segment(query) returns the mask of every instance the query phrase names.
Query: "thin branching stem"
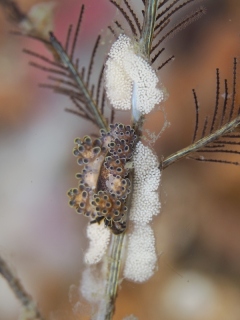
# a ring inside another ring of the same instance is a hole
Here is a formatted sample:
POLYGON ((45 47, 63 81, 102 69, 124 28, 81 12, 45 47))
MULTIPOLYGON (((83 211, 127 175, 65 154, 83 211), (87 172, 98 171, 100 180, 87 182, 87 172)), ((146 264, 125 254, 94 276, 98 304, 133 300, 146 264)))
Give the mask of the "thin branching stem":
MULTIPOLYGON (((101 319, 107 320, 111 320, 114 312, 115 306, 115 301, 117 296, 117 292, 119 281, 119 276, 121 265, 121 259, 123 244, 125 236, 125 232, 119 235, 112 235, 111 244, 108 257, 108 274, 106 286, 105 291, 105 304, 104 308, 100 308, 100 312, 102 315, 101 319)), ((140 49, 143 55, 148 59, 151 51, 151 46, 154 28, 157 6, 159 1, 146 0, 146 4, 144 20, 142 32, 140 40, 140 49)), ((139 139, 141 135, 143 119, 136 111, 136 107, 133 92, 132 107, 132 120, 134 129, 137 134, 139 139)), ((131 196, 129 196, 127 200, 128 208, 130 208, 131 196)), ((133 175, 131 173, 129 177, 132 183, 133 179, 133 175)), ((128 214, 129 217, 129 211, 128 214)))
POLYGON ((182 149, 166 158, 166 159, 162 161, 161 165, 161 169, 165 169, 166 168, 170 165, 181 159, 182 159, 206 146, 208 144, 215 141, 217 139, 225 134, 226 134, 233 131, 240 123, 240 116, 237 116, 236 118, 219 129, 205 137, 204 137, 196 142, 187 147, 182 149))
MULTIPOLYGON (((119 277, 121 265, 122 257, 122 252, 125 236, 125 232, 118 235, 112 234, 111 245, 109 249, 108 260, 108 272, 106 285, 105 292, 105 301, 102 302, 106 304, 104 306, 102 305, 100 309, 101 317, 96 319, 111 320, 113 316, 115 309, 115 302, 116 300, 119 281, 119 277)), ((141 136, 143 119, 136 111, 136 105, 134 97, 134 93, 133 91, 132 106, 132 120, 135 131, 138 135, 139 140, 141 136)), ((131 201, 131 192, 127 198, 128 215, 127 222, 128 223, 130 213, 131 201)), ((134 174, 130 173, 129 178, 133 186, 133 175, 134 174)))
POLYGON ((121 259, 123 243, 125 235, 125 231, 123 234, 117 235, 112 234, 111 245, 109 249, 108 260, 108 271, 105 292, 105 298, 101 304, 99 317, 97 319, 111 320, 113 316, 115 309, 115 302, 116 300, 119 281, 119 276, 121 264, 121 259))
POLYGON ((196 116, 195 126, 193 138, 192 142, 194 142, 196 139, 198 131, 199 119, 199 106, 196 93, 194 89, 192 90, 193 92, 194 100, 195 104, 196 116))
POLYGON ((61 45, 57 40, 53 34, 54 33, 50 33, 50 41, 54 49, 55 49, 59 56, 63 64, 67 67, 69 71, 72 75, 78 86, 81 92, 84 96, 86 99, 86 103, 92 112, 96 120, 96 122, 99 127, 107 130, 108 126, 106 120, 101 113, 87 88, 86 87, 79 75, 73 64, 61 45))
POLYGON ((144 18, 143 25, 139 42, 139 45, 141 53, 148 59, 149 59, 151 51, 152 42, 153 38, 156 19, 157 10, 158 6, 158 0, 146 0, 144 18))
POLYGON ((7 264, 1 256, 0 257, 0 273, 5 279, 17 298, 20 302, 24 309, 25 318, 27 319, 38 320, 44 320, 44 319, 40 313, 36 305, 30 296, 25 290, 22 285, 19 279, 14 276, 13 272, 12 272, 7 264))

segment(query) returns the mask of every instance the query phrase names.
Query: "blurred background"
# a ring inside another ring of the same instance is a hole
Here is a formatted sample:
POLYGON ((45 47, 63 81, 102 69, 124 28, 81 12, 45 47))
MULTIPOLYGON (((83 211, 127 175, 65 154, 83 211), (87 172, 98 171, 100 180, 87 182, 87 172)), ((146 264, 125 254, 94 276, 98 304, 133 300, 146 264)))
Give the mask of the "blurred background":
MULTIPOLYGON (((72 155, 74 137, 97 133, 96 127, 63 110, 73 105, 68 99, 38 87, 39 83, 46 82, 46 74, 29 66, 30 57, 21 52, 24 47, 46 55, 45 47, 33 39, 14 36, 9 32, 15 28, 9 22, 0 6, 0 204, 0 252, 34 298, 48 319, 55 320, 87 319, 86 314, 91 311, 82 298, 77 305, 79 282, 83 268, 83 253, 88 246, 85 230, 88 221, 68 207, 67 190, 76 185, 75 174, 78 170, 76 160, 72 155)), ((240 318, 240 166, 206 163, 183 159, 162 172, 161 191, 162 212, 153 222, 159 257, 158 271, 147 283, 138 284, 123 280, 119 293, 114 320, 119 320, 132 313, 141 320, 199 320, 236 320, 240 318)), ((240 5, 237 0, 208 0, 195 3, 182 13, 182 18, 200 4, 206 6, 207 14, 164 43, 166 56, 174 54, 176 59, 161 70, 160 77, 169 95, 164 105, 166 116, 171 125, 162 134, 153 147, 159 157, 165 157, 191 143, 195 120, 194 102, 191 89, 195 88, 199 99, 200 113, 203 117, 212 113, 215 101, 216 68, 220 68, 221 79, 228 78, 231 84, 233 59, 239 55, 240 5)), ((117 10, 106 0, 86 0, 86 10, 77 49, 81 64, 86 63, 96 35, 112 21, 117 10)), ((64 42, 69 24, 77 21, 82 1, 74 0, 60 0, 55 2, 55 6, 49 18, 56 36, 64 42)), ((0 320, 16 320, 21 309, 5 281, 0 277, 0 320)), ((163 111, 157 110, 146 119, 145 128, 158 134, 164 123, 163 111)), ((18 0, 18 4, 25 13, 40 1, 18 0)), ((128 113, 120 112, 115 119, 129 124, 128 113)))

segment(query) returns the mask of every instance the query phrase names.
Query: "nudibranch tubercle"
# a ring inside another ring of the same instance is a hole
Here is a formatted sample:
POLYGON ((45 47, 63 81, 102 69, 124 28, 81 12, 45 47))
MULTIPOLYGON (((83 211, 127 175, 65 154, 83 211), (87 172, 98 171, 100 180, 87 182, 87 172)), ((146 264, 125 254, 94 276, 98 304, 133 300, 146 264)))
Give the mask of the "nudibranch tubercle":
POLYGON ((131 161, 137 140, 137 137, 133 129, 128 125, 126 126, 120 123, 110 124, 110 130, 107 132, 101 128, 100 132, 101 136, 97 139, 93 140, 87 135, 82 139, 75 139, 76 146, 73 150, 73 154, 77 157, 77 161, 81 168, 81 172, 75 175, 79 181, 78 188, 69 189, 68 195, 70 198, 69 205, 75 208, 77 212, 85 215, 90 218, 90 223, 99 222, 104 219, 104 224, 111 229, 114 234, 121 234, 126 228, 126 216, 127 210, 126 203, 126 199, 131 190, 131 183, 128 177, 129 171, 129 162, 131 161))

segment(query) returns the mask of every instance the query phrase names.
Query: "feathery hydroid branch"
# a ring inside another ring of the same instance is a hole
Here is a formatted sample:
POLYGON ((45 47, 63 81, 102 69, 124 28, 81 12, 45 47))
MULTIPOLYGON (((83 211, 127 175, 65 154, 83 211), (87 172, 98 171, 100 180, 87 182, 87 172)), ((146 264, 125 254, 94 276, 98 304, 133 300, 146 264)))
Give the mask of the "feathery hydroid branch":
POLYGON ((232 132, 236 128, 240 125, 240 116, 237 116, 236 118, 211 134, 201 139, 187 147, 182 149, 166 158, 160 165, 160 167, 162 170, 166 168, 177 161, 182 159, 197 151, 210 143, 223 136, 224 134, 232 132))
POLYGON ((87 89, 79 75, 71 60, 66 53, 59 42, 57 40, 52 32, 50 32, 50 41, 53 47, 56 51, 58 54, 60 59, 64 66, 68 68, 69 72, 72 74, 75 81, 80 91, 84 96, 86 100, 86 104, 88 105, 94 116, 97 124, 100 128, 106 129, 107 131, 108 127, 106 120, 103 116, 95 102, 95 100, 94 102, 90 93, 87 89))

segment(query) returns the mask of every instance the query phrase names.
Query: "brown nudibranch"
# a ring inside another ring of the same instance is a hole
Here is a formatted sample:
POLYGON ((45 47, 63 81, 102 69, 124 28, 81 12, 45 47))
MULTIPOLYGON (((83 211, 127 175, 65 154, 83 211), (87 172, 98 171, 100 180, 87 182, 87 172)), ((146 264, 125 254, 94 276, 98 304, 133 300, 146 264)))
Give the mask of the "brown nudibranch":
POLYGON ((77 213, 80 213, 90 218, 90 223, 104 221, 105 226, 110 228, 114 234, 119 234, 125 231, 126 227, 126 217, 127 211, 126 202, 127 196, 131 191, 131 183, 128 177, 129 173, 129 166, 127 164, 131 161, 137 140, 137 136, 131 126, 118 123, 110 125, 110 130, 107 132, 101 128, 99 138, 94 140, 87 136, 82 139, 79 138, 75 139, 76 146, 73 150, 73 154, 77 157, 77 162, 81 167, 81 172, 75 176, 79 181, 78 188, 69 189, 68 195, 70 198, 69 205, 75 208, 77 213))

